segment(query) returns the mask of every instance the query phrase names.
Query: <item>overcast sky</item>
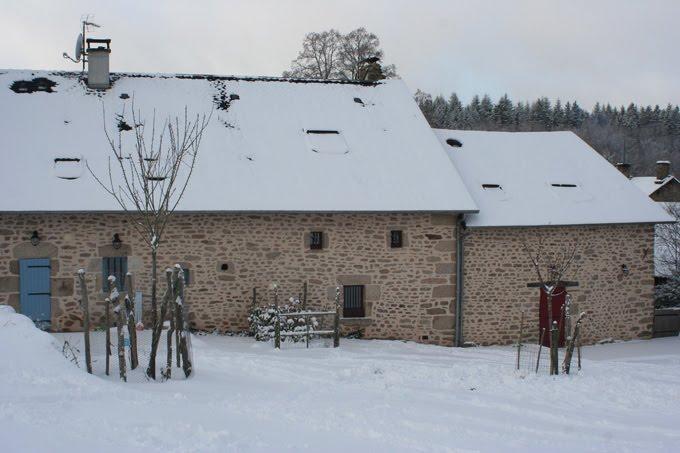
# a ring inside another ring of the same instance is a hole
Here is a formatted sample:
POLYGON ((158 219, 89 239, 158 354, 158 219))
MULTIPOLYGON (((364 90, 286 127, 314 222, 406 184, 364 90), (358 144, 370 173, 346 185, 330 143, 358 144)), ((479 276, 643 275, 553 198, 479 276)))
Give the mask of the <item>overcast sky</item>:
POLYGON ((143 72, 188 72, 245 75, 280 75, 299 51, 304 33, 335 28, 343 32, 362 26, 380 36, 386 62, 396 65, 399 74, 413 91, 418 88, 434 94, 456 92, 466 101, 475 93, 488 93, 495 99, 506 92, 515 100, 530 100, 540 96, 576 100, 588 109, 598 100, 617 104, 638 103, 680 103, 680 0, 457 1, 399 0, 161 0, 73 0, 0 0, 0 68, 63 69, 76 70, 80 67, 61 58, 63 50, 72 54, 81 15, 90 12, 103 27, 91 36, 112 38, 111 70, 143 72))

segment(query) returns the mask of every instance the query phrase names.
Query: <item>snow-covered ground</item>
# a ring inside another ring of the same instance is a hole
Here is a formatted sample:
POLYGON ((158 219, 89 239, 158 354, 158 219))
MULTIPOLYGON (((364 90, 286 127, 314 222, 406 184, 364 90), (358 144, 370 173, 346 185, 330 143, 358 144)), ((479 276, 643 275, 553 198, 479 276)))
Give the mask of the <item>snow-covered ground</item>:
POLYGON ((384 452, 415 451, 678 451, 680 440, 680 339, 674 338, 586 347, 581 374, 554 378, 545 375, 515 374, 513 348, 456 349, 393 341, 343 340, 340 349, 325 348, 321 343, 308 350, 286 344, 280 352, 248 338, 208 336, 193 337, 195 374, 191 380, 160 383, 120 383, 85 374, 62 356, 61 347, 65 338, 82 345, 81 334, 46 334, 35 329, 25 316, 0 311, 0 446, 1 452, 34 451, 305 451, 359 451, 384 452))

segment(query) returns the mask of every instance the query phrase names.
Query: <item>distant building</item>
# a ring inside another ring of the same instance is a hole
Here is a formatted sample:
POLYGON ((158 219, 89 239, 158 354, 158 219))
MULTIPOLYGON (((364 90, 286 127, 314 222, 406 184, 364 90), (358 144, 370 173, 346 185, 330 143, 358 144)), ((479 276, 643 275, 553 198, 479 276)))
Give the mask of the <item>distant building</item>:
POLYGON ((631 181, 637 186, 646 194, 655 201, 660 202, 680 202, 680 181, 671 173, 671 163, 668 161, 659 161, 656 163, 657 169, 655 176, 644 176, 632 177, 631 181))

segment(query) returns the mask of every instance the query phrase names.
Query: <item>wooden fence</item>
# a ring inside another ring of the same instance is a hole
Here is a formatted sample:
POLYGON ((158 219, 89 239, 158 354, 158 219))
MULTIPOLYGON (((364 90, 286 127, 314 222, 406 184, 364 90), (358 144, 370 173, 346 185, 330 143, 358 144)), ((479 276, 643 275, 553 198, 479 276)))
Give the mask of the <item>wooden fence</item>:
POLYGON ((680 309, 676 308, 668 308, 664 309, 656 309, 654 314, 653 333, 653 337, 662 337, 677 336, 680 331, 680 309))

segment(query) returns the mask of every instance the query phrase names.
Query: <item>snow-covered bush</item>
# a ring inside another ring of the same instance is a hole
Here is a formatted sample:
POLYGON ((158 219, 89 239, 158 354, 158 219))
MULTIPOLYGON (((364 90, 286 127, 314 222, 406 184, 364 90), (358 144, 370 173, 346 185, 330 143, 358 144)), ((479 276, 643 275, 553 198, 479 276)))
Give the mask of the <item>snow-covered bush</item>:
MULTIPOLYGON (((287 304, 277 306, 273 304, 262 307, 255 307, 251 308, 249 316, 249 332, 258 341, 268 341, 274 338, 276 322, 278 317, 280 320, 281 332, 306 332, 307 328, 305 316, 289 316, 302 311, 302 306, 298 298, 291 297, 287 304), (289 315, 287 316, 281 316, 282 314, 289 315)), ((304 341, 305 337, 302 334, 297 336, 281 336, 282 341, 288 340, 294 342, 304 341)), ((309 329, 312 333, 318 326, 318 320, 314 317, 309 317, 310 324, 309 329)))

